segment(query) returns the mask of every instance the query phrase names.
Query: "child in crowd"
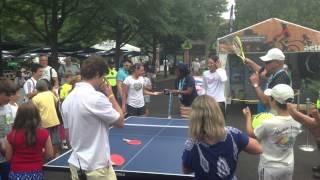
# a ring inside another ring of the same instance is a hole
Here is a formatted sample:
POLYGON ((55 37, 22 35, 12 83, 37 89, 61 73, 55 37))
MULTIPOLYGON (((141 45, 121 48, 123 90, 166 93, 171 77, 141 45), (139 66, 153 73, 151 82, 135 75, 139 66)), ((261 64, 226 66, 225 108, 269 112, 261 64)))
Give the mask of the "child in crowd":
POLYGON ((56 106, 58 101, 58 99, 53 93, 53 92, 48 89, 49 85, 49 81, 45 79, 42 79, 37 82, 36 87, 38 94, 32 98, 32 101, 39 111, 41 119, 41 128, 45 128, 49 131, 53 146, 54 152, 55 157, 59 155, 60 153, 61 139, 59 133, 59 125, 60 123, 58 115, 56 106))
POLYGON ((254 130, 252 127, 251 113, 248 107, 242 110, 246 121, 246 125, 247 131, 250 136, 258 139, 261 144, 263 148, 263 152, 260 157, 260 161, 258 169, 259 180, 291 180, 293 175, 294 163, 294 156, 293 147, 297 136, 301 131, 301 125, 292 118, 288 112, 286 103, 293 101, 294 97, 294 92, 292 88, 288 85, 284 84, 279 84, 270 89, 266 89, 264 93, 265 95, 269 96, 270 105, 272 110, 276 112, 277 115, 270 119, 265 120, 258 126, 254 130))
POLYGON ((244 133, 237 129, 232 127, 225 127, 225 122, 223 114, 217 102, 211 96, 205 95, 197 97, 193 102, 191 108, 192 108, 191 113, 190 120, 189 133, 191 137, 186 142, 182 158, 183 164, 183 169, 184 173, 195 173, 195 179, 207 180, 212 179, 218 180, 227 179, 236 179, 235 174, 238 158, 238 154, 243 150, 251 154, 260 154, 262 151, 261 145, 254 139, 249 137, 244 133))
POLYGON ((43 167, 43 154, 47 155, 48 157, 52 157, 53 151, 50 137, 48 132, 46 129, 40 128, 40 123, 41 119, 37 108, 30 102, 22 104, 18 109, 17 114, 13 126, 5 141, 5 156, 8 161, 10 161, 10 169, 9 180, 24 179, 43 180, 42 165, 43 167))
POLYGON ((59 92, 59 98, 61 102, 63 101, 68 94, 69 92, 72 88, 71 82, 73 77, 74 76, 70 73, 66 73, 64 77, 65 83, 60 87, 59 92))

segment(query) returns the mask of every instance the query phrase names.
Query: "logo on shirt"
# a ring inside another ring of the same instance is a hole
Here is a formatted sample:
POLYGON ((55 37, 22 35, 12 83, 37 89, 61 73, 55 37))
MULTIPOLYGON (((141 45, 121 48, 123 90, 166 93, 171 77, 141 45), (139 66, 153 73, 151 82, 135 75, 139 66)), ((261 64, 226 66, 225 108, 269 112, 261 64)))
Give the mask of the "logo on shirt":
POLYGON ((137 91, 141 90, 143 86, 142 83, 138 82, 140 83, 134 83, 133 86, 136 91, 137 91))
POLYGON ((226 158, 220 157, 219 158, 217 162, 217 175, 222 178, 223 178, 229 175, 230 173, 230 169, 226 160, 224 159, 226 158))

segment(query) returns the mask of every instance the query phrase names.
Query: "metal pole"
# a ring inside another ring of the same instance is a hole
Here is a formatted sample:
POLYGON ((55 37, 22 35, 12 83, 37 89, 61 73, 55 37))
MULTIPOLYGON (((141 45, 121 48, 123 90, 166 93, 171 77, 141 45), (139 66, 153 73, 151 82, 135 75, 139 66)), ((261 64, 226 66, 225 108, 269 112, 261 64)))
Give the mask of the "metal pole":
POLYGON ((169 92, 169 99, 168 112, 168 119, 169 119, 173 118, 171 117, 172 111, 172 92, 169 92))

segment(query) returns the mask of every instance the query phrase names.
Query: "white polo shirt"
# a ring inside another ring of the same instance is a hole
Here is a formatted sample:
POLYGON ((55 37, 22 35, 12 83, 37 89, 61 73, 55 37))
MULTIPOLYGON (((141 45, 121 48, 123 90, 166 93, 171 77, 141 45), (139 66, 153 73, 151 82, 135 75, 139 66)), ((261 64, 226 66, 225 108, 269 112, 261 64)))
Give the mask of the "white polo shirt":
POLYGON ((219 68, 214 72, 210 72, 209 70, 204 72, 203 73, 203 86, 206 94, 211 96, 214 97, 217 102, 225 102, 225 98, 224 91, 225 86, 224 84, 227 80, 227 75, 225 69, 219 68))
POLYGON ((79 168, 78 158, 82 169, 87 170, 94 170, 105 167, 111 166, 109 140, 109 128, 111 124, 118 120, 120 114, 114 109, 106 96, 100 92, 95 90, 91 84, 84 82, 79 82, 63 102, 62 107, 62 114, 65 128, 69 130, 69 137, 71 146, 73 151, 68 161, 71 164, 79 168))

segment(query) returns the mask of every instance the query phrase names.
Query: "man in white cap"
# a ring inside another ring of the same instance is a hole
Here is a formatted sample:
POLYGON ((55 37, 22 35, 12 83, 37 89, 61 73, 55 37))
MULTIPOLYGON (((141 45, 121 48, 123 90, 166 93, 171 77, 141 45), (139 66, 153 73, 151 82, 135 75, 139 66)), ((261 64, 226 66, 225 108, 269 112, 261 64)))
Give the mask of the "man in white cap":
POLYGON ((254 130, 252 127, 252 122, 250 109, 248 107, 243 110, 246 122, 246 128, 249 136, 257 138, 262 146, 263 152, 260 157, 259 167, 258 168, 259 180, 271 180, 275 179, 288 180, 292 180, 293 171, 294 167, 294 155, 293 148, 295 140, 297 136, 301 131, 301 124, 294 120, 290 115, 287 107, 287 103, 292 102, 294 98, 294 91, 289 85, 285 84, 278 84, 271 89, 267 89, 263 92, 268 98, 271 109, 275 111, 277 115, 274 116, 270 119, 266 119, 258 126, 254 130))
MULTIPOLYGON (((268 81, 266 85, 266 88, 273 88, 275 85, 280 84, 286 84, 290 85, 291 83, 289 76, 283 68, 285 57, 285 56, 281 50, 277 48, 273 48, 268 51, 266 55, 259 58, 265 63, 265 70, 266 70, 269 77, 268 81)), ((246 57, 245 62, 247 64, 254 69, 256 73, 253 73, 250 77, 250 79, 251 83, 255 89, 257 95, 262 102, 264 104, 268 105, 268 98, 263 92, 264 87, 260 88, 260 78, 258 73, 259 71, 262 67, 257 64, 253 61, 247 58, 246 57)))

